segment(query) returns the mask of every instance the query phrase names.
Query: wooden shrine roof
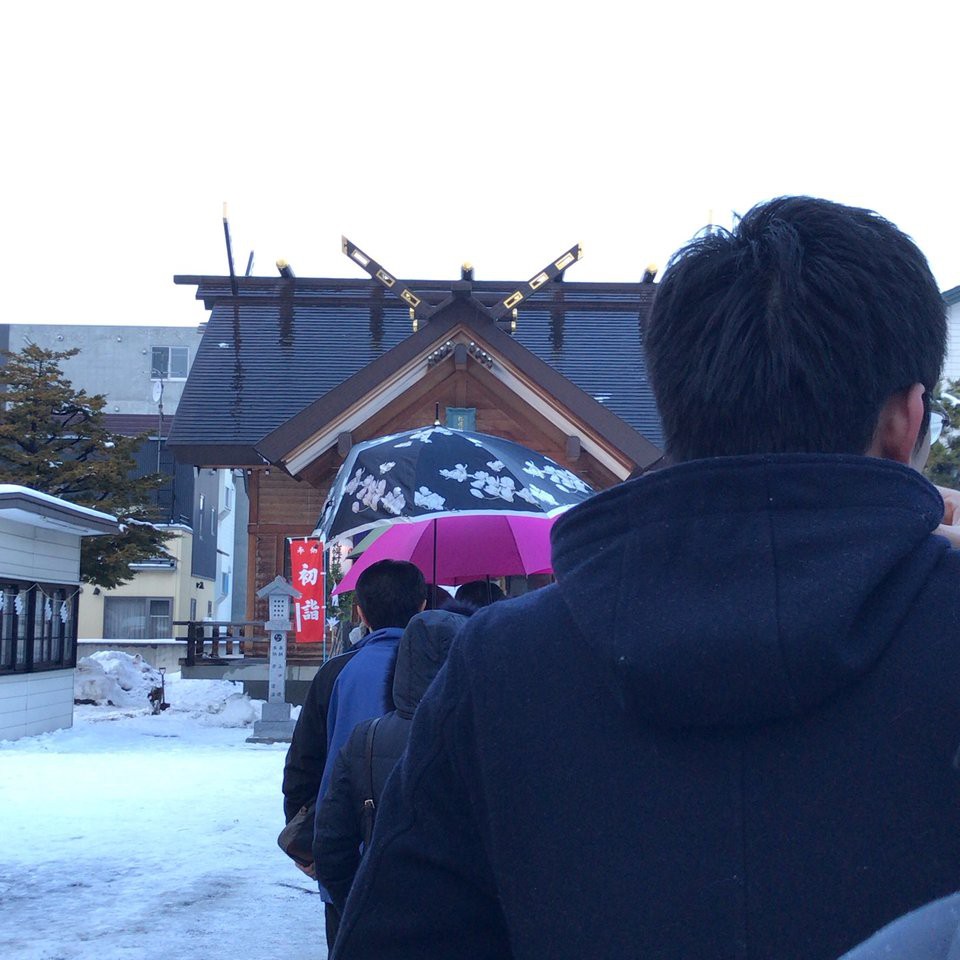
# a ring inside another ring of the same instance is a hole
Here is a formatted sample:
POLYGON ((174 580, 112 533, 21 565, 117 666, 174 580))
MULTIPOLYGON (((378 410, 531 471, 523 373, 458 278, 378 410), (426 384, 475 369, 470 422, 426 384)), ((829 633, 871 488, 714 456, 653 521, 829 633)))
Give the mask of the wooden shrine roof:
MULTIPOLYGON (((200 465, 240 466, 262 464, 258 442, 412 336, 408 307, 371 280, 249 277, 237 279, 237 297, 232 296, 230 277, 177 276, 174 283, 193 286, 211 313, 172 425, 169 442, 179 460, 200 465)), ((566 391, 572 405, 580 392, 611 413, 612 435, 635 432, 658 447, 662 445, 662 430, 646 374, 641 327, 653 299, 654 284, 549 282, 529 298, 520 309, 514 343, 549 366, 575 389, 566 391)), ((516 282, 471 281, 468 292, 482 303, 494 304, 516 288, 516 282)), ((407 285, 428 302, 440 303, 464 282, 409 281, 407 285)), ((433 315, 434 325, 445 315, 445 310, 433 315)))

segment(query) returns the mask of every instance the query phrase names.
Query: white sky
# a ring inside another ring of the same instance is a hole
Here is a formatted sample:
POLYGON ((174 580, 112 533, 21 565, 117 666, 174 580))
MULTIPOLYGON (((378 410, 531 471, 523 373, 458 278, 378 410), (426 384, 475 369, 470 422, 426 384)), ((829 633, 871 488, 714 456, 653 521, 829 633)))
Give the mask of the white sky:
POLYGON ((220 209, 228 200, 238 271, 253 247, 257 274, 275 274, 274 260, 285 257, 300 276, 363 276, 339 251, 342 232, 403 279, 456 277, 462 260, 474 262, 478 279, 525 278, 577 241, 586 256, 569 274, 570 280, 637 280, 648 262, 660 263, 713 215, 723 225, 758 200, 785 193, 808 193, 876 209, 909 232, 926 252, 942 290, 960 284, 957 91, 960 60, 960 4, 937 2, 728 3, 524 2, 286 3, 175 1, 152 4, 71 2, 5 4, 0 15, 0 81, 4 90, 0 254, 5 276, 2 320, 13 322, 195 324, 207 316, 189 288, 173 287, 173 274, 226 273, 220 209))

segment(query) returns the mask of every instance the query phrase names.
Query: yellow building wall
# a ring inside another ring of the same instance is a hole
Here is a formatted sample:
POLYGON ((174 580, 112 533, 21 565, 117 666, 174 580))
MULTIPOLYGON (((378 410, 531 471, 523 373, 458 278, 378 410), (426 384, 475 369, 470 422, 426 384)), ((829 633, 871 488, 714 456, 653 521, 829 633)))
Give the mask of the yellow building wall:
MULTIPOLYGON (((98 589, 87 583, 83 585, 80 597, 78 619, 78 641, 103 638, 104 614, 104 601, 106 597, 127 597, 168 598, 172 600, 172 620, 177 621, 190 620, 191 600, 196 600, 196 618, 202 619, 208 616, 208 604, 216 600, 215 581, 191 575, 193 533, 188 527, 174 526, 170 528, 172 536, 165 546, 176 562, 173 568, 138 570, 130 582, 112 590, 98 589)), ((185 635, 185 628, 173 628, 174 633, 185 635)))

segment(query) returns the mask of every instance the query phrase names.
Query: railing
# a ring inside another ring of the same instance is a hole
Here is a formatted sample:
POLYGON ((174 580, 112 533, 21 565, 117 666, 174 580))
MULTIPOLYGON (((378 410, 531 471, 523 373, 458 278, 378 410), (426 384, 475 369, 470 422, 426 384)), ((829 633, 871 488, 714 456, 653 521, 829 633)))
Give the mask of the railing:
POLYGON ((194 666, 198 662, 224 662, 220 649, 223 644, 225 657, 231 657, 248 652, 254 639, 266 639, 264 635, 264 626, 262 622, 234 621, 173 621, 173 627, 186 627, 186 637, 178 636, 173 639, 187 642, 185 662, 187 666, 194 666), (209 643, 209 654, 206 650, 209 643))

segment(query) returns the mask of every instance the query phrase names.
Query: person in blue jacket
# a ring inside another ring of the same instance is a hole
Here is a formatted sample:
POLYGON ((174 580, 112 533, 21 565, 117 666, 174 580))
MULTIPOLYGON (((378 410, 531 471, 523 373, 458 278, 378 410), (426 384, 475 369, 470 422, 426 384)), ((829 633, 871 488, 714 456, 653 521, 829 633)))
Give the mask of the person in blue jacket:
POLYGON ((360 861, 368 817, 371 824, 386 780, 404 750, 417 706, 446 659, 452 641, 466 622, 472 608, 461 604, 455 609, 424 610, 410 621, 400 640, 392 681, 393 710, 380 717, 363 721, 355 727, 336 760, 328 789, 316 817, 316 875, 329 894, 336 909, 341 912, 360 861), (372 801, 369 815, 364 807, 372 801))
POLYGON ((913 911, 888 925, 862 944, 843 956, 840 960, 960 960, 960 894, 954 894, 913 911))
POLYGON ((605 491, 559 518, 553 531, 554 585, 483 609, 465 626, 414 719, 407 750, 383 791, 374 838, 352 888, 334 954, 336 960, 419 958, 570 960, 637 957, 661 960, 833 960, 898 915, 957 889, 960 878, 960 552, 951 548, 953 509, 919 473, 940 420, 931 401, 946 350, 945 306, 924 257, 908 237, 875 213, 802 196, 761 203, 732 229, 701 236, 676 254, 662 279, 643 336, 645 360, 662 418, 669 466, 605 491))
MULTIPOLYGON (((415 565, 404 561, 384 560, 373 564, 361 573, 356 583, 356 600, 361 620, 371 630, 350 651, 326 662, 315 677, 298 721, 286 759, 283 786, 287 822, 300 806, 315 799, 318 811, 326 792, 335 758, 356 724, 366 719, 383 715, 394 707, 390 687, 398 642, 409 621, 427 603, 424 576, 415 565)), ((339 913, 323 886, 319 885, 324 902, 327 942, 333 944, 339 921, 339 913)), ((303 871, 316 876, 312 865, 303 871)), ((314 835, 314 863, 318 853, 314 835)))

